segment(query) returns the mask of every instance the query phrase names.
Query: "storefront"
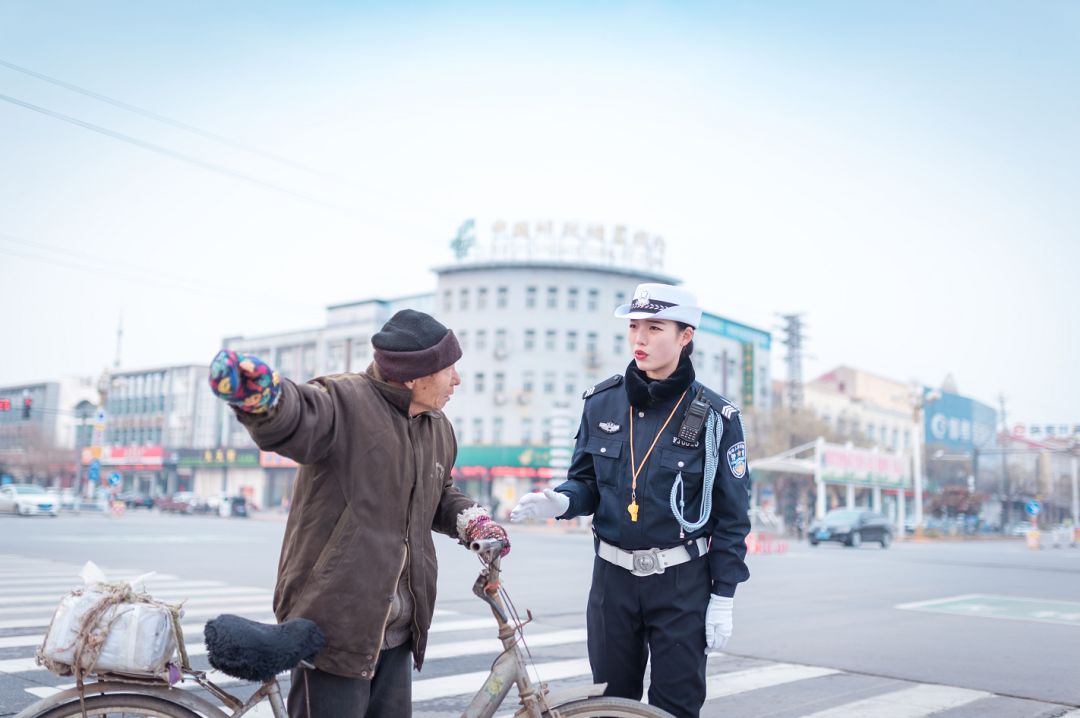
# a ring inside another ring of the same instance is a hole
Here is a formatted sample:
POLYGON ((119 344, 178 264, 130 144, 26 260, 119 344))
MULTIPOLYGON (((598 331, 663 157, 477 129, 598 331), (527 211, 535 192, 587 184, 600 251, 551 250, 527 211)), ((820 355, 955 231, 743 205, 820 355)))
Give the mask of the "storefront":
POLYGON ((505 518, 521 496, 534 490, 546 487, 553 476, 550 447, 544 446, 464 446, 459 448, 456 465, 452 471, 456 486, 464 493, 491 508, 493 515, 500 519, 505 518))
POLYGON ((263 507, 264 491, 263 473, 257 449, 218 449, 209 450, 177 450, 176 455, 177 472, 189 477, 193 492, 205 498, 224 496, 243 496, 256 507, 263 507))

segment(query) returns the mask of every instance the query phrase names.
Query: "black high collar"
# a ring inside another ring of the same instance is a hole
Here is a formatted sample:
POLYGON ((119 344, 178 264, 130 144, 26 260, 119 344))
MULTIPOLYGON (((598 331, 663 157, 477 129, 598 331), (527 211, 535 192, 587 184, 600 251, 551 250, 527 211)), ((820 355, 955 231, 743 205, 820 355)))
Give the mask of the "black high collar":
POLYGON ((663 380, 655 380, 647 377, 645 373, 638 369, 635 361, 631 361, 626 369, 624 386, 631 406, 642 408, 665 402, 678 397, 694 382, 696 375, 690 358, 684 355, 680 359, 678 366, 670 376, 663 380))

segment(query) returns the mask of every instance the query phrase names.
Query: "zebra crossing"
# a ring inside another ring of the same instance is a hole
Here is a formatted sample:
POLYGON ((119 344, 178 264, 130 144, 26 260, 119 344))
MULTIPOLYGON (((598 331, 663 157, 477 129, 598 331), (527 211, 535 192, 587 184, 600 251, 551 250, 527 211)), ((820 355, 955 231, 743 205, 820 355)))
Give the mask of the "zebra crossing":
MULTIPOLYGON (((715 653, 708 658, 708 699, 701 715, 705 718, 736 715, 775 718, 877 718, 1066 716, 1080 718, 1078 707, 1015 699, 969 688, 919 683, 854 673, 821 666, 802 665, 715 653)), ((58 677, 37 666, 33 658, 60 597, 78 584, 78 566, 0 555, 0 716, 12 715, 37 700, 74 685, 70 677, 58 677)), ((414 675, 413 696, 415 718, 446 718, 459 715, 486 679, 489 667, 501 649, 493 620, 479 601, 472 613, 437 609, 431 632, 424 671, 414 675)), ((205 621, 222 613, 235 613, 257 620, 272 621, 272 591, 267 587, 231 585, 225 582, 158 574, 147 582, 148 589, 160 600, 185 603, 182 627, 193 667, 210 671, 210 679, 244 698, 256 688, 210 670, 201 637, 205 621)), ((584 626, 547 624, 540 615, 526 630, 526 640, 533 659, 532 676, 556 688, 591 683, 584 626)), ((111 580, 136 578, 138 571, 105 568, 111 580)), ((499 715, 510 717, 516 708, 516 697, 510 696, 499 715)), ((246 715, 270 716, 268 705, 246 715)), ((288 676, 282 676, 283 688, 288 690, 288 676)))

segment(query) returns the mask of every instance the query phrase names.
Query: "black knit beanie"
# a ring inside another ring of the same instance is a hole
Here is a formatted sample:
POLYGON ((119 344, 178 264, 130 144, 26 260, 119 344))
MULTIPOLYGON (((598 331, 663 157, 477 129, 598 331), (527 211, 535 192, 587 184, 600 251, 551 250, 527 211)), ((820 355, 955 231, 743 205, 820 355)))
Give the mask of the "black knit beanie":
POLYGON ((462 350, 453 332, 429 315, 412 309, 404 309, 393 315, 380 331, 371 337, 375 359, 384 377, 390 381, 401 383, 435 373, 455 363, 462 355, 462 350))

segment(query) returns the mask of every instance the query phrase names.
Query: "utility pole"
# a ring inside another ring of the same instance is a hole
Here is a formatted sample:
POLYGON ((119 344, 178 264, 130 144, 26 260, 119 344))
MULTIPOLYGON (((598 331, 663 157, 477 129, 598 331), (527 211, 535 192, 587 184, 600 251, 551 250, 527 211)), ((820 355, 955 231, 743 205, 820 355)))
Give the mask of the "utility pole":
POLYGON ((999 393, 999 402, 1001 417, 1001 438, 1002 450, 1001 454, 1002 460, 1002 531, 1009 525, 1011 517, 1011 483, 1008 471, 1008 459, 1009 439, 1005 395, 999 393))
POLYGON ((120 367, 123 330, 122 325, 122 312, 118 318, 116 349, 113 366, 114 370, 118 370, 120 367))
POLYGON ((784 335, 782 342, 787 348, 785 360, 787 365, 787 400, 789 411, 792 415, 803 407, 803 380, 802 373, 803 351, 803 325, 801 313, 779 315, 784 322, 782 328, 784 335))

